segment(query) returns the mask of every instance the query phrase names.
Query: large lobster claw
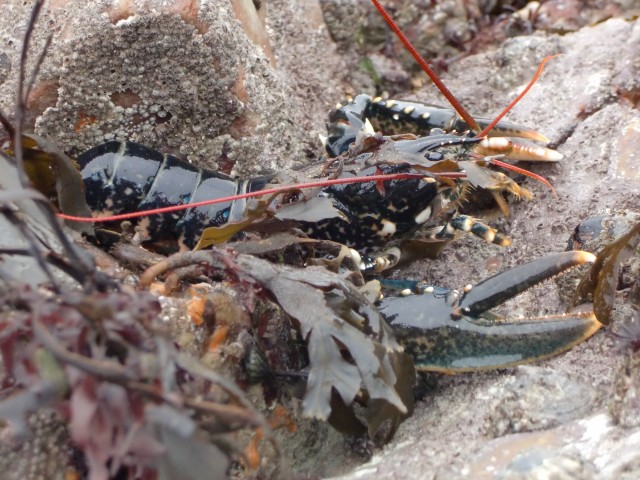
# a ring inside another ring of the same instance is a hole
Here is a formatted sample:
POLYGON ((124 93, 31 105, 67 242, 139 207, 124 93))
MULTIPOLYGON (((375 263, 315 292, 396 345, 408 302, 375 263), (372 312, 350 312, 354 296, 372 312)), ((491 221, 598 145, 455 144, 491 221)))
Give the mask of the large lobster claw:
POLYGON ((575 266, 593 262, 596 258, 592 254, 580 251, 572 251, 547 256, 494 276, 469 289, 459 299, 454 292, 442 289, 429 289, 430 293, 385 299, 381 303, 379 310, 393 330, 396 337, 412 357, 417 370, 450 373, 509 367, 559 354, 592 336, 602 325, 591 311, 512 322, 500 320, 490 309, 503 303, 535 285, 575 266))
MULTIPOLYGON (((430 135, 433 130, 454 134, 459 138, 468 138, 471 128, 458 115, 453 109, 414 102, 369 97, 363 93, 343 103, 339 103, 329 114, 329 120, 327 124, 328 136, 325 145, 330 156, 334 157, 346 152, 368 119, 376 131, 381 131, 388 136, 394 133, 412 133, 418 136, 430 135)), ((501 119, 482 141, 475 149, 475 153, 484 156, 503 155, 507 160, 546 161, 559 161, 564 157, 558 152, 535 143, 548 144, 550 140, 537 131, 501 119)), ((474 117, 480 128, 484 128, 493 122, 490 118, 474 117)))

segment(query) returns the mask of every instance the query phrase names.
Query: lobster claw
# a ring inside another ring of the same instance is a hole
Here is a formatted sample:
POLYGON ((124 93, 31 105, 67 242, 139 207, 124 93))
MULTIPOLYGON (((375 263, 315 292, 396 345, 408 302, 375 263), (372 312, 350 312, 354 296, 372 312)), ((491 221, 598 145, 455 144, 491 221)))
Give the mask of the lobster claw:
MULTIPOLYGON (((414 102, 370 97, 364 93, 337 105, 330 113, 327 125, 328 134, 325 145, 330 156, 334 157, 344 153, 355 140, 357 132, 362 128, 365 119, 369 119, 374 129, 388 135, 395 133, 412 133, 418 136, 431 135, 434 130, 451 134, 450 138, 468 138, 472 129, 453 109, 414 102)), ((491 130, 476 149, 476 153, 486 156, 504 155, 508 160, 543 161, 560 161, 563 157, 559 152, 539 145, 534 142, 546 145, 550 140, 535 130, 501 119, 491 130)), ((479 127, 483 129, 492 123, 492 119, 473 117, 479 127)))
POLYGON ((484 156, 504 155, 506 159, 517 161, 556 162, 562 160, 563 155, 555 150, 545 147, 539 145, 523 138, 509 137, 499 137, 491 136, 483 139, 475 148, 474 152, 484 156))
POLYGON ((581 312, 513 322, 500 320, 490 309, 503 303, 535 285, 575 266, 593 262, 595 258, 592 254, 580 251, 572 251, 547 256, 491 277, 466 291, 460 298, 452 291, 430 288, 426 294, 384 299, 378 309, 392 328, 396 337, 405 347, 406 352, 411 355, 418 370, 451 373, 510 367, 560 354, 593 335, 602 325, 591 311, 581 312))

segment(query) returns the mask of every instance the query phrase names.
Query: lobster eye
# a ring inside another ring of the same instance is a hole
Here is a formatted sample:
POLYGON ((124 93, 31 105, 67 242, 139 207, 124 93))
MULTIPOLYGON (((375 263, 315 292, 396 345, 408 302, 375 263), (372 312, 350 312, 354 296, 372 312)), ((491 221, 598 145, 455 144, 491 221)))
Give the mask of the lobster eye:
POLYGON ((431 152, 426 155, 427 160, 436 162, 441 161, 444 159, 444 155, 442 153, 438 152, 431 152))

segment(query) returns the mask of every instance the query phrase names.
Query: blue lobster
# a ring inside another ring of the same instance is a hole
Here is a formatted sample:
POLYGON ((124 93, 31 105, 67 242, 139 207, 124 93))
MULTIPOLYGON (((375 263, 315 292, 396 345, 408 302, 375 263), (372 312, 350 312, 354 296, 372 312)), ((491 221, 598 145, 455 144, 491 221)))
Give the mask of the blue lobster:
MULTIPOLYGON (((593 255, 583 252, 567 252, 543 258, 489 278, 461 294, 436 287, 422 288, 420 294, 382 299, 379 309, 420 370, 451 372, 506 367, 558 354, 591 336, 601 325, 591 311, 528 322, 497 322, 492 309, 532 286, 578 265, 594 261, 593 255)), ((497 137, 477 138, 468 132, 468 126, 450 109, 359 95, 330 112, 326 145, 328 154, 340 161, 340 177, 365 176, 383 173, 425 173, 424 168, 448 161, 458 165, 474 156, 502 155, 514 160, 558 161, 563 157, 557 152, 534 143, 547 141, 540 133, 501 121, 493 132, 497 137), (369 121, 381 128, 395 127, 405 131, 412 125, 430 134, 420 137, 409 135, 386 137, 373 133, 369 121)), ((315 222, 299 222, 310 237, 338 242, 367 255, 414 235, 418 229, 431 223, 430 234, 439 239, 451 238, 456 231, 469 231, 493 243, 505 245, 510 241, 500 233, 476 220, 456 212, 456 206, 470 185, 464 180, 443 180, 433 175, 418 179, 336 185, 323 188, 318 195, 329 198, 340 215, 315 222)), ((89 206, 96 212, 123 213, 262 190, 274 178, 264 177, 238 181, 220 173, 206 171, 136 143, 114 141, 97 146, 79 156, 89 206)), ((143 241, 152 241, 165 235, 174 235, 184 247, 193 248, 205 227, 218 226, 241 219, 246 206, 244 199, 192 209, 145 218, 140 227, 143 241)), ((513 191, 522 188, 505 176, 495 188, 513 191)))

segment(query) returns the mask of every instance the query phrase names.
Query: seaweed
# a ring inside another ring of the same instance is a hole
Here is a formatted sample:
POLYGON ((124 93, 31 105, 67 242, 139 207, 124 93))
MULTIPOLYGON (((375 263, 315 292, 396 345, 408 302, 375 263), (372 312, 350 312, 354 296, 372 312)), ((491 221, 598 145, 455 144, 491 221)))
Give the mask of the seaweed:
POLYGON ((271 430, 262 416, 255 411, 242 392, 233 382, 203 366, 196 360, 178 350, 161 326, 158 300, 149 293, 113 291, 88 295, 69 291, 56 301, 24 286, 3 291, 0 315, 0 350, 6 370, 3 385, 11 385, 12 393, 0 402, 0 416, 12 424, 14 435, 24 437, 28 432, 27 419, 31 413, 46 406, 53 406, 67 414, 70 434, 75 446, 83 452, 92 478, 108 478, 121 469, 142 470, 153 466, 162 478, 175 478, 173 472, 180 471, 180 478, 199 478, 202 471, 208 471, 216 478, 225 477, 232 453, 242 458, 242 450, 228 448, 234 443, 223 435, 244 428, 262 428, 269 440, 271 430), (210 386, 204 392, 200 386, 204 379, 210 386))
MULTIPOLYGON (((300 336, 306 343, 310 365, 303 403, 303 413, 306 417, 328 420, 341 431, 358 434, 365 423, 371 438, 379 438, 382 444, 390 439, 401 421, 409 415, 413 407, 412 388, 416 377, 411 359, 405 354, 375 307, 355 286, 340 275, 319 267, 296 268, 274 264, 262 259, 225 250, 215 250, 179 253, 148 269, 141 278, 142 286, 149 285, 158 276, 170 271, 194 265, 223 272, 231 283, 244 292, 246 298, 257 298, 265 291, 298 326, 300 336), (357 415, 357 405, 363 405, 366 410, 364 417, 357 415), (351 423, 358 427, 345 426, 344 422, 351 423), (336 413, 336 408, 349 412, 336 413), (387 431, 379 432, 384 424, 387 431)), ((281 349, 292 347, 283 343, 281 349)))
MULTIPOLYGON (((60 150, 43 139, 22 134, 26 100, 46 50, 41 53, 29 80, 25 82, 25 65, 29 40, 43 2, 36 0, 26 32, 21 58, 20 81, 13 122, 0 110, 0 122, 11 137, 11 150, 0 151, 0 223, 4 232, 0 249, 0 353, 3 364, 0 394, 0 415, 5 421, 5 436, 23 441, 29 434, 32 415, 50 406, 59 412, 68 430, 75 453, 68 475, 87 473, 90 479, 104 479, 118 476, 198 479, 205 472, 214 478, 226 477, 233 462, 249 463, 233 435, 242 428, 258 432, 271 444, 276 460, 268 472, 259 471, 257 475, 289 476, 270 426, 245 397, 235 382, 203 366, 200 362, 178 349, 161 317, 157 297, 125 286, 96 269, 94 258, 68 236, 48 198, 31 187, 27 157, 38 158, 36 171, 54 168, 60 190, 71 190, 79 178, 71 162, 60 150)), ((73 203, 78 199, 73 196, 57 198, 73 203)))
POLYGON ((610 324, 617 287, 621 269, 625 261, 637 252, 640 245, 640 223, 636 223, 627 233, 605 247, 598 253, 597 258, 587 274, 582 279, 576 292, 573 303, 575 305, 588 301, 593 303, 593 310, 598 320, 605 325, 610 324))

